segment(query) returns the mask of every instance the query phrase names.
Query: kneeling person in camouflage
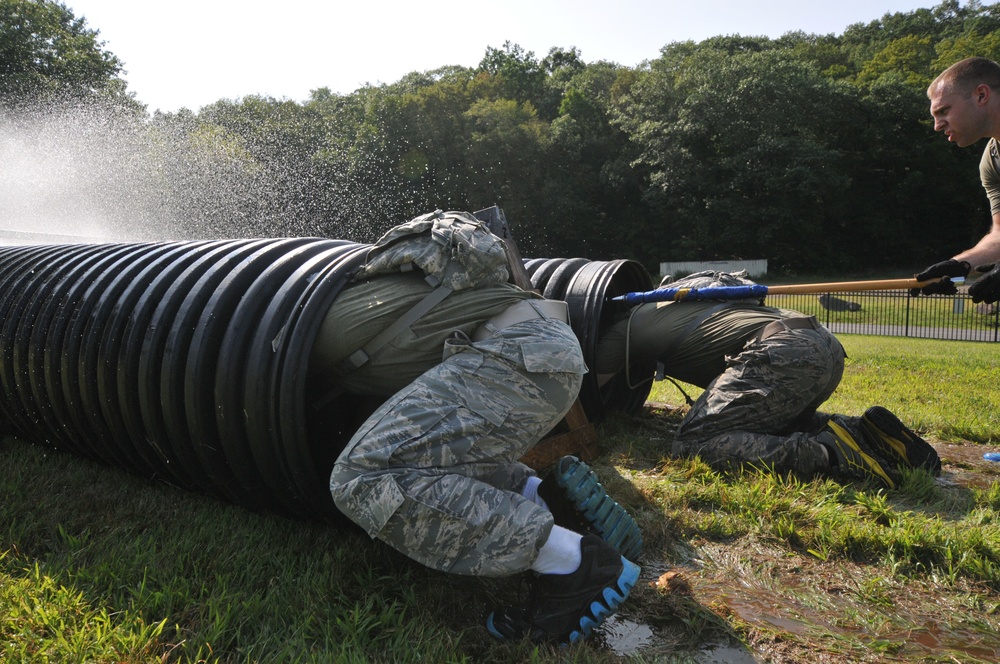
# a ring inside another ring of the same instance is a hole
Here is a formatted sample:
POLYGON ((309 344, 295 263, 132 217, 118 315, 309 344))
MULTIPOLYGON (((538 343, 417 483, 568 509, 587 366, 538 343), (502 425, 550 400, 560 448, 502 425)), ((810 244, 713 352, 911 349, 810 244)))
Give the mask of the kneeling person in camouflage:
MULTIPOLYGON (((587 371, 578 340, 566 320, 566 304, 546 300, 506 282, 506 272, 485 270, 486 276, 452 289, 400 330, 384 334, 455 276, 455 270, 427 263, 419 245, 400 262, 391 253, 411 240, 392 240, 395 229, 375 245, 355 282, 339 294, 326 316, 311 358, 311 370, 328 372, 348 392, 389 397, 358 429, 336 461, 329 484, 337 507, 369 534, 432 569, 464 575, 505 576, 532 570, 536 586, 532 599, 526 606, 497 608, 486 620, 490 633, 501 639, 571 642, 582 640, 623 602, 638 578, 639 568, 614 547, 634 540, 612 539, 607 513, 587 515, 572 506, 581 495, 604 497, 599 483, 573 481, 588 474, 585 464, 571 458, 562 460, 553 480, 540 481, 519 459, 561 420, 577 397, 583 374, 587 371), (567 507, 589 527, 574 529, 577 523, 557 520, 558 507, 567 507), (412 256, 416 266, 383 270, 371 266, 406 264, 412 256)), ((416 219, 433 222, 437 242, 444 234, 446 221, 475 225, 476 220, 464 213, 437 213, 416 219)), ((444 254, 469 257, 471 240, 459 238, 444 254)), ((483 273, 474 263, 461 269, 483 273)))
MULTIPOLYGON (((818 475, 867 480, 892 488, 900 482, 902 468, 923 468, 937 475, 941 463, 935 450, 884 408, 876 405, 860 417, 820 413, 819 407, 834 392, 843 375, 845 353, 839 341, 813 318, 797 312, 764 306, 756 300, 643 303, 634 307, 602 336, 596 352, 598 377, 606 379, 630 366, 657 363, 663 375, 705 388, 677 429, 671 452, 674 456, 698 456, 714 467, 724 469, 749 465, 806 478, 818 475)), ((707 272, 694 275, 670 286, 698 288, 753 284, 742 275, 707 272)))

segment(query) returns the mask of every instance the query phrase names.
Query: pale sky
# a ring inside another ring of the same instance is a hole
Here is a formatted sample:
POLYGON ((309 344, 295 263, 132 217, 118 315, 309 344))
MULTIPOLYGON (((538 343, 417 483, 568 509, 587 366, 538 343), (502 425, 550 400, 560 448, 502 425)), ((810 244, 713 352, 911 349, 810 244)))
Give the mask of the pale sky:
POLYGON ((409 72, 431 70, 446 65, 477 66, 488 47, 501 48, 507 40, 543 58, 552 47, 578 47, 585 62, 607 60, 631 67, 656 57, 667 43, 726 35, 779 37, 789 31, 840 35, 850 24, 875 20, 886 14, 938 6, 941 1, 923 0, 479 0, 374 1, 285 0, 265 3, 228 0, 64 0, 77 17, 85 17, 89 28, 99 30, 104 47, 122 59, 129 88, 149 110, 175 111, 184 106, 194 111, 221 98, 236 99, 253 93, 304 102, 312 89, 327 87, 336 93, 349 93, 368 83, 393 83, 409 72))

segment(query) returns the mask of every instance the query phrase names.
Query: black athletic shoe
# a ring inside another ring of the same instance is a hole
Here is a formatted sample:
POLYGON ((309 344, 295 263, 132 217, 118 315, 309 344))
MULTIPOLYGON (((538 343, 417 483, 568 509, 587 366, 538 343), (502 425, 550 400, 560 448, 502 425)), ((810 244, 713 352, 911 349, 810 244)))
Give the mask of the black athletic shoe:
POLYGON ((873 406, 864 413, 861 422, 868 440, 883 458, 897 458, 902 465, 915 468, 923 468, 936 476, 941 474, 941 464, 939 455, 932 446, 901 422, 892 412, 881 406, 873 406))
POLYGON ((822 440, 834 454, 832 473, 846 478, 867 481, 874 481, 890 488, 896 488, 899 477, 895 466, 878 456, 876 452, 868 447, 863 437, 859 434, 854 434, 832 419, 827 424, 824 432, 832 434, 822 440))
POLYGON ((528 605, 524 607, 507 607, 496 609, 487 616, 486 627, 492 636, 505 641, 517 641, 526 637, 535 642, 548 642, 570 644, 582 641, 623 603, 638 579, 640 568, 620 555, 613 547, 594 535, 584 535, 581 544, 582 561, 578 571, 564 575, 536 575, 528 605))
POLYGON ((538 489, 538 495, 545 501, 553 515, 557 525, 582 534, 593 533, 614 547, 622 556, 635 561, 641 556, 643 541, 641 533, 633 517, 619 504, 608 495, 596 475, 586 463, 573 456, 564 456, 558 460, 551 475, 542 481, 538 489))

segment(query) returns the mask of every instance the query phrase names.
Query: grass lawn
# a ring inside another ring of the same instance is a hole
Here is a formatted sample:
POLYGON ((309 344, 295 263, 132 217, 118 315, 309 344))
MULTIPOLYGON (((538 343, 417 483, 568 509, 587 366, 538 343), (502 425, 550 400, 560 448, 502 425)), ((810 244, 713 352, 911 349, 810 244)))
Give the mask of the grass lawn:
POLYGON ((671 383, 658 383, 640 416, 611 418, 599 426, 604 454, 593 463, 611 493, 634 512, 646 538, 642 577, 628 603, 593 639, 569 650, 493 642, 481 622, 491 603, 515 600, 525 592, 523 579, 468 579, 429 571, 351 529, 347 530, 250 511, 9 437, 0 444, 0 662, 550 662, 673 661, 729 662, 990 661, 1000 660, 1000 481, 1000 465, 983 461, 982 452, 1000 450, 999 350, 996 345, 842 335, 850 359, 843 383, 825 410, 857 415, 876 402, 893 410, 937 447, 946 465, 941 479, 914 471, 895 492, 818 480, 802 482, 761 473, 720 475, 697 461, 672 460, 666 455, 685 400, 671 383))

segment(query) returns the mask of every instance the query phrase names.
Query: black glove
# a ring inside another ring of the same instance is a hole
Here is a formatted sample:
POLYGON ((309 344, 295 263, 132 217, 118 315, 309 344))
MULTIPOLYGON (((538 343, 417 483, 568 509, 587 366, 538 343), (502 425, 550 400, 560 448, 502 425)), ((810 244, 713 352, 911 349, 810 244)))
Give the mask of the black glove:
POLYGON ((916 280, 923 281, 940 277, 945 277, 939 281, 926 285, 921 288, 910 288, 910 296, 941 294, 946 295, 953 295, 957 293, 957 288, 949 277, 967 277, 971 269, 970 264, 966 261, 958 261, 953 258, 930 266, 915 276, 916 280))
POLYGON ((1000 300, 1000 264, 997 264, 983 276, 978 278, 969 288, 969 293, 972 297, 973 303, 982 303, 980 302, 992 303, 1000 300))

